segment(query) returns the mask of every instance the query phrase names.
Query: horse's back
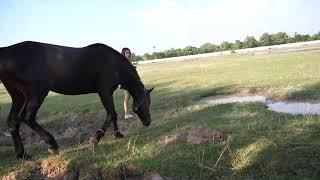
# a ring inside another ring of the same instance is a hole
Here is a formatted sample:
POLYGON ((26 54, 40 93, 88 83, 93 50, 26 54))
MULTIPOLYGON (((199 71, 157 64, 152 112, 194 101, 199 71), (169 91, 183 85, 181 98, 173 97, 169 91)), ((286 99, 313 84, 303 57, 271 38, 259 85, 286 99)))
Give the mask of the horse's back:
POLYGON ((79 94, 95 92, 97 91, 99 81, 102 76, 110 76, 110 82, 112 80, 115 68, 112 62, 116 56, 108 46, 101 44, 95 44, 80 48, 75 48, 29 41, 25 41, 11 46, 6 47, 8 56, 13 66, 11 70, 11 77, 15 76, 17 78, 32 84, 40 85, 49 89, 49 90, 64 94, 79 94))

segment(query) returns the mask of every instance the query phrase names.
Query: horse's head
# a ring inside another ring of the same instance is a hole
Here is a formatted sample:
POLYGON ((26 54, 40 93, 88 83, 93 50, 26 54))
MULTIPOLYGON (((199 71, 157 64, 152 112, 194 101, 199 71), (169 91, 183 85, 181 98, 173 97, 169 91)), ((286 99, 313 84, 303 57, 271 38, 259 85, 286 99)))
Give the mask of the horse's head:
POLYGON ((132 107, 134 112, 138 115, 142 122, 144 126, 149 126, 151 122, 151 118, 150 116, 149 109, 151 102, 150 94, 153 89, 154 88, 147 90, 145 89, 144 95, 145 96, 140 99, 137 99, 133 101, 133 103, 132 107))

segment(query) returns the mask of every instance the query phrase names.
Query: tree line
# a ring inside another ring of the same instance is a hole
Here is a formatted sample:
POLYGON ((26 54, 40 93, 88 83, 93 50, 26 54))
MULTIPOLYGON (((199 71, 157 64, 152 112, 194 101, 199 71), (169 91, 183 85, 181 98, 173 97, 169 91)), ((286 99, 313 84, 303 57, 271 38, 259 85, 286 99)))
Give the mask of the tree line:
POLYGON ((202 45, 198 48, 193 46, 187 46, 181 49, 181 48, 176 49, 172 48, 161 52, 155 52, 151 54, 147 53, 141 56, 137 55, 133 57, 133 61, 138 61, 154 59, 158 59, 174 57, 182 56, 199 54, 215 52, 223 51, 240 49, 257 47, 264 46, 276 45, 289 43, 302 42, 316 40, 320 40, 320 31, 314 35, 304 34, 300 34, 296 33, 292 36, 290 36, 284 32, 280 32, 273 34, 266 33, 262 34, 258 40, 252 36, 247 36, 243 41, 239 40, 232 42, 225 41, 218 45, 207 42, 202 45))

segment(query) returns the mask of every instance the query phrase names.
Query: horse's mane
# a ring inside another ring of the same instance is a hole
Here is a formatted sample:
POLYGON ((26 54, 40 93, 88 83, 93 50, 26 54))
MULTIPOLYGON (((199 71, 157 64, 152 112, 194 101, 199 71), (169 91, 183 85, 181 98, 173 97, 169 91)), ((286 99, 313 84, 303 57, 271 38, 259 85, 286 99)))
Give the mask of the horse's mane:
MULTIPOLYGON (((129 90, 129 91, 133 96, 132 92, 133 94, 132 89, 133 91, 138 92, 144 92, 145 88, 136 69, 128 59, 120 53, 116 51, 115 54, 116 52, 118 58, 117 59, 116 57, 119 70, 125 76, 122 76, 122 82, 126 83, 127 84, 123 86, 121 83, 121 85, 123 88, 129 90), (130 91, 129 89, 130 89, 132 90, 130 91)), ((143 94, 140 94, 140 95, 136 94, 136 97, 141 95, 143 94)))
POLYGON ((133 76, 137 80, 141 81, 141 80, 136 69, 128 59, 119 52, 109 46, 100 43, 96 43, 96 44, 89 45, 92 47, 99 47, 104 46, 110 50, 116 57, 120 56, 119 57, 119 59, 117 58, 117 64, 119 65, 119 68, 126 70, 128 70, 129 74, 133 76))
POLYGON ((144 86, 136 69, 131 63, 131 62, 128 61, 126 57, 125 57, 121 54, 120 53, 121 57, 122 58, 119 58, 118 66, 122 72, 127 72, 128 76, 133 77, 131 78, 135 78, 133 79, 138 82, 138 83, 141 87, 139 88, 144 88, 144 86))
POLYGON ((102 43, 94 43, 96 44, 92 44, 85 47, 104 47, 111 48, 112 50, 112 48, 102 43))
MULTIPOLYGON (((103 48, 106 52, 110 53, 113 58, 111 59, 116 65, 121 74, 126 74, 122 77, 127 78, 127 77, 129 78, 124 81, 129 80, 126 82, 130 82, 128 81, 132 82, 132 80, 138 83, 138 88, 143 88, 144 90, 144 86, 141 80, 135 67, 128 61, 126 57, 122 55, 122 54, 111 47, 105 44, 101 43, 96 43, 92 44, 81 48, 103 48), (132 78, 134 79, 129 79, 132 78)), ((68 47, 64 46, 56 45, 45 43, 36 42, 32 41, 25 41, 16 44, 13 46, 22 46, 25 44, 44 45, 63 47, 70 48, 76 48, 74 47, 68 47)), ((131 86, 131 83, 127 84, 131 86)), ((1 49, 0 47, 0 53, 1 51, 2 47, 1 49)))
POLYGON ((130 78, 133 78, 133 81, 136 81, 138 84, 138 88, 140 88, 143 90, 144 90, 144 86, 136 69, 132 64, 132 63, 128 61, 128 59, 119 52, 107 45, 100 43, 96 43, 88 46, 86 47, 102 48, 106 48, 107 51, 111 53, 114 57, 117 57, 113 60, 117 61, 114 63, 118 66, 117 67, 121 74, 127 74, 123 77, 128 77, 127 82, 130 87, 131 85, 129 81, 130 78))

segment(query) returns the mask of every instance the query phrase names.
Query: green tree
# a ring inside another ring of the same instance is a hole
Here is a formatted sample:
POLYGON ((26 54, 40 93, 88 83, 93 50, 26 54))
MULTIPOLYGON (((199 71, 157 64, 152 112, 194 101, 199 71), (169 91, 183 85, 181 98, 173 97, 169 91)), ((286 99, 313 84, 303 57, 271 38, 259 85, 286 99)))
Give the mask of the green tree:
POLYGON ((166 58, 171 57, 176 57, 177 55, 177 51, 175 49, 171 48, 171 49, 164 51, 164 54, 166 58))
POLYGON ((314 35, 312 38, 310 35, 306 34, 306 35, 301 34, 303 35, 296 33, 298 32, 295 32, 294 37, 294 41, 297 42, 303 42, 307 41, 314 40, 314 35))
POLYGON ((162 52, 154 52, 152 55, 153 59, 160 59, 165 58, 165 54, 162 52))
POLYGON ((313 35, 312 39, 315 40, 320 40, 320 30, 319 32, 313 35))
MULTIPOLYGON (((303 35, 295 33, 293 37, 288 36, 286 32, 279 32, 275 34, 271 34, 267 33, 262 34, 258 42, 253 36, 247 36, 244 41, 236 40, 235 43, 230 43, 226 40, 219 45, 212 44, 208 42, 204 44, 199 48, 191 46, 187 46, 182 49, 178 48, 178 49, 171 48, 162 52, 155 52, 151 55, 146 53, 142 56, 133 57, 136 61, 150 59, 162 58, 182 56, 187 55, 192 55, 202 53, 206 53, 213 52, 246 48, 251 48, 261 46, 265 46, 281 44, 306 41, 315 40, 320 40, 320 30, 319 32, 311 36, 307 34, 303 35)), ((155 49, 155 45, 153 48, 155 49)))
POLYGON ((132 60, 133 62, 142 61, 143 60, 142 56, 138 55, 134 55, 133 53, 132 60))
POLYGON ((143 60, 147 60, 154 59, 151 57, 153 56, 148 53, 146 53, 142 56, 143 60))
POLYGON ((182 51, 183 51, 184 55, 191 55, 198 54, 198 52, 199 52, 197 47, 190 46, 186 46, 182 51))
POLYGON ((288 37, 287 33, 283 32, 279 32, 275 34, 274 37, 274 44, 278 45, 279 44, 284 44, 288 43, 289 39, 289 35, 288 37))
POLYGON ((259 46, 258 45, 258 43, 256 39, 252 36, 247 36, 244 41, 244 46, 242 47, 247 48, 251 48, 259 46))
POLYGON ((295 43, 295 41, 294 37, 289 36, 288 43, 295 43))
POLYGON ((272 36, 269 34, 268 33, 264 33, 260 38, 259 43, 260 46, 269 46, 273 44, 272 41, 272 36))
POLYGON ((302 42, 302 35, 301 35, 296 32, 295 33, 293 38, 294 40, 294 42, 302 42))
POLYGON ((218 49, 216 45, 210 43, 206 43, 204 44, 199 48, 199 52, 200 54, 205 53, 216 52, 218 49))
POLYGON ((183 50, 180 48, 179 48, 175 50, 178 57, 179 56, 183 56, 184 54, 183 50))
POLYGON ((311 36, 307 34, 306 35, 302 35, 302 40, 303 42, 312 40, 311 36))
POLYGON ((232 48, 232 44, 227 41, 225 41, 221 43, 220 48, 221 51, 231 50, 232 48))
POLYGON ((234 44, 233 49, 242 49, 243 47, 243 42, 239 41, 241 40, 236 40, 234 44))

